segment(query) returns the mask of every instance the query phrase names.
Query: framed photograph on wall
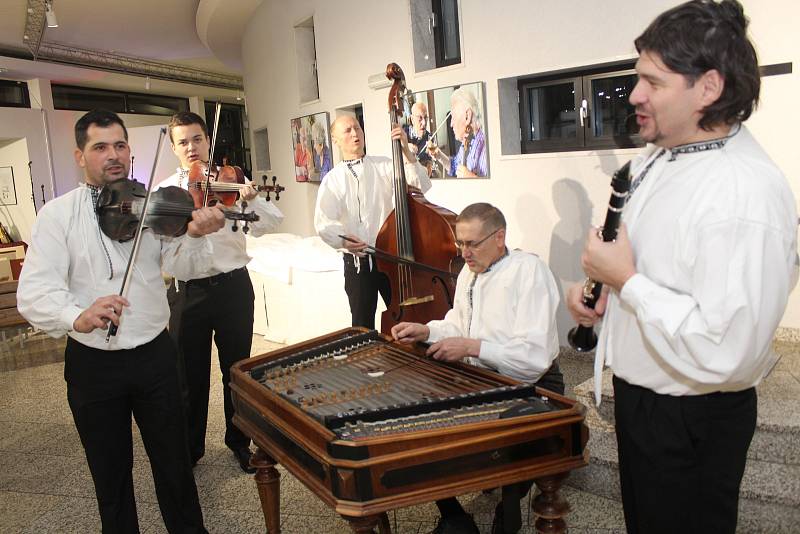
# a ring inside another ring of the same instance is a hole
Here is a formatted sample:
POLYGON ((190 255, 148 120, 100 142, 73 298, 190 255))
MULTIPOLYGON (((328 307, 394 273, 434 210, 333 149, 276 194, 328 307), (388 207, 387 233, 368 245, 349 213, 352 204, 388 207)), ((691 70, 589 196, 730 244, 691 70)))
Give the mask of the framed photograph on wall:
POLYGON ((407 131, 410 142, 417 146, 419 160, 428 170, 431 178, 489 178, 488 143, 483 82, 475 82, 414 93, 411 97, 409 126, 407 131))
POLYGON ((296 182, 320 182, 324 176, 333 166, 332 159, 329 116, 328 112, 323 112, 291 119, 291 131, 296 182))
POLYGON ((13 171, 13 167, 8 166, 6 167, 0 167, 0 205, 16 205, 17 201, 13 171))

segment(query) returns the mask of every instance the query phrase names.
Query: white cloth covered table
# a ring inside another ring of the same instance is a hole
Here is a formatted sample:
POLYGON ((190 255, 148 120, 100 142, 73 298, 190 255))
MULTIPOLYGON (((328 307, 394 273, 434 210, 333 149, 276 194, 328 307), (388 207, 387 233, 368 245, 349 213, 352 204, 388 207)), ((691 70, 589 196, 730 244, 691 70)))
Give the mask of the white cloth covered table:
MULTIPOLYGON (((343 266, 341 254, 326 244, 317 236, 304 238, 293 234, 269 234, 257 238, 247 237, 247 250, 252 259, 247 266, 253 283, 255 296, 254 332, 264 335, 265 339, 275 342, 291 344, 351 326, 351 319, 348 301, 344 289, 343 266)), ((385 308, 379 298, 376 324, 380 324, 380 314, 385 308)))

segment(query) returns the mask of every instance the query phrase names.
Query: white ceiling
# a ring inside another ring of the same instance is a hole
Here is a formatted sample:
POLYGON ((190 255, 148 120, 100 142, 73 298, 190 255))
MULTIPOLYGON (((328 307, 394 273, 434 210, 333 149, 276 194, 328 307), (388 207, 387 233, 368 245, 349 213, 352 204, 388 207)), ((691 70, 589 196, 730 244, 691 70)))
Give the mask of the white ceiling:
MULTIPOLYGON (((171 63, 228 75, 241 75, 240 37, 251 14, 262 0, 53 0, 53 7, 60 26, 56 28, 45 28, 42 42, 55 42, 78 48, 115 52, 120 54, 171 63)), ((43 61, 20 60, 0 56, 0 66, 9 70, 0 77, 24 79, 43 76, 59 83, 73 83, 117 89, 144 91, 142 77, 100 72, 95 70, 57 65, 43 61)), ((23 54, 27 52, 24 39, 28 0, 0 0, 0 49, 15 50, 23 54)), ((150 92, 164 94, 180 94, 190 85, 152 80, 150 92)), ((234 92, 209 88, 208 92, 216 94, 234 92)), ((192 94, 199 94, 195 87, 192 94)))

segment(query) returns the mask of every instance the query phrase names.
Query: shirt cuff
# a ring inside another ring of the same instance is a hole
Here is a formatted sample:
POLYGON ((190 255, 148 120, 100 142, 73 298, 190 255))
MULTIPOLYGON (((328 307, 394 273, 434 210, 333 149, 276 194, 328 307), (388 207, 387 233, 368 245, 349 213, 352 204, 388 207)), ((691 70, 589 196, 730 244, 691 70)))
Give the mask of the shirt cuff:
POLYGON ((75 320, 79 317, 82 311, 79 307, 75 306, 69 306, 61 311, 60 316, 61 321, 65 324, 65 330, 69 332, 74 330, 74 324, 75 320))
MULTIPOLYGON (((181 244, 181 248, 185 248, 190 251, 195 250, 200 250, 211 247, 210 241, 208 240, 206 235, 201 236, 197 237, 193 237, 186 233, 183 237, 181 244)), ((220 231, 224 231, 227 229, 223 227, 220 231)))
POLYGON ((657 286, 643 274, 637 273, 627 280, 620 292, 620 297, 622 301, 631 306, 638 311, 643 307, 647 297, 657 286))
POLYGON ((443 329, 439 328, 437 324, 431 324, 437 321, 432 321, 427 324, 429 330, 429 334, 428 338, 425 342, 433 343, 437 342, 445 337, 443 329))
POLYGON ((502 352, 502 347, 500 344, 488 342, 482 339, 478 358, 488 363, 492 368, 499 369, 498 364, 501 360, 502 352))

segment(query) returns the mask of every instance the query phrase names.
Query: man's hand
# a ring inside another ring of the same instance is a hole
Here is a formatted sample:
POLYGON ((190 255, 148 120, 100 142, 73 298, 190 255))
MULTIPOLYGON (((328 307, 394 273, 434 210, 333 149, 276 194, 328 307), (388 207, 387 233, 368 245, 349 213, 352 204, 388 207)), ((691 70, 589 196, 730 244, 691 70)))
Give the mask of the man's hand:
POLYGON ((439 341, 431 345, 427 351, 427 354, 437 360, 449 362, 455 362, 469 356, 479 357, 481 340, 459 337, 451 337, 439 341))
POLYGON ((89 333, 98 328, 105 330, 108 326, 109 322, 119 326, 119 317, 122 311, 123 307, 129 306, 129 302, 125 298, 118 295, 112 295, 98 298, 93 304, 82 312, 74 322, 72 326, 73 330, 82 333, 89 333))
POLYGON ((587 276, 594 280, 607 285, 618 291, 624 286, 625 282, 636 273, 632 247, 630 243, 625 225, 621 224, 618 231, 616 240, 612 242, 604 242, 596 231, 589 232, 582 257, 582 266, 587 276))
POLYGON ((593 309, 584 305, 583 300, 583 284, 576 284, 569 289, 567 296, 567 307, 574 321, 581 326, 590 327, 597 323, 601 318, 605 310, 608 298, 608 286, 604 286, 600 296, 593 309))
POLYGON ((348 234, 346 237, 349 239, 343 239, 343 245, 346 250, 351 253, 357 256, 362 257, 366 256, 363 249, 369 246, 357 237, 353 235, 348 234))
POLYGON ((239 190, 239 195, 241 200, 249 202, 257 196, 258 192, 252 184, 241 184, 239 190))
POLYGON ((409 344, 420 341, 426 341, 430 335, 430 330, 428 326, 418 323, 402 322, 392 327, 391 334, 397 342, 409 344))
POLYGON ((402 127, 398 125, 393 128, 391 132, 391 136, 392 140, 400 140, 402 150, 405 158, 407 162, 412 163, 417 161, 416 153, 409 149, 408 139, 406 133, 402 127))
POLYGON ((218 207, 206 207, 192 211, 192 221, 188 224, 187 233, 192 237, 200 237, 217 231, 224 226, 225 220, 223 213, 218 207))

